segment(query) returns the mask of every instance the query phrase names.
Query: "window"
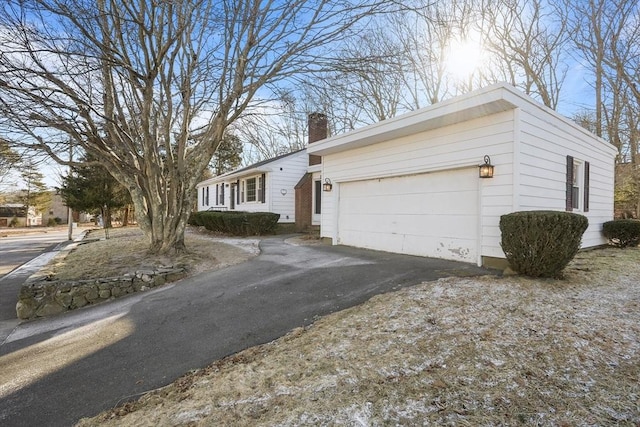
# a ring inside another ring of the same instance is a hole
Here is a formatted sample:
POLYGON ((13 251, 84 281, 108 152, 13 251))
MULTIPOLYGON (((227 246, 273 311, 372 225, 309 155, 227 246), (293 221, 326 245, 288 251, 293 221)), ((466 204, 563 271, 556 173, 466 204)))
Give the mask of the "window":
POLYGON ((580 180, 581 164, 574 160, 573 164, 572 183, 572 209, 580 209, 580 180))
POLYGON ((589 212, 589 184, 590 166, 589 162, 576 160, 571 156, 567 156, 566 173, 566 211, 581 210, 585 212, 589 212))
POLYGON ((224 182, 221 186, 219 202, 220 205, 224 205, 225 193, 225 185, 224 182))
POLYGON ((250 178, 246 180, 246 198, 247 202, 255 202, 256 200, 256 178, 250 178))

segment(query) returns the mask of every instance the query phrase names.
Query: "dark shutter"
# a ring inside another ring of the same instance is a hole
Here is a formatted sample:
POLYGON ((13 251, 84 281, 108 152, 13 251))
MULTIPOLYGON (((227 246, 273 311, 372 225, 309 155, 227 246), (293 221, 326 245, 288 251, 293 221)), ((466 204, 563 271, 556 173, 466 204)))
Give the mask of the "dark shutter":
POLYGON ((584 167, 584 204, 583 211, 588 213, 589 209, 589 184, 590 166, 589 162, 585 162, 584 167))
POLYGON ((209 206, 209 186, 207 186, 206 189, 206 206, 209 206))
POLYGON ((573 202, 572 198, 573 190, 573 157, 568 155, 566 157, 566 211, 573 211, 573 202))
POLYGON ((237 180, 236 183, 237 200, 237 204, 240 204, 240 180, 237 180))
POLYGON ((266 201, 266 174, 263 173, 261 176, 261 184, 260 195, 262 203, 265 203, 266 201))
POLYGON ((216 184, 216 196, 215 196, 216 198, 215 205, 218 205, 219 203, 219 184, 216 184))
POLYGON ((225 185, 223 182, 221 185, 221 190, 220 205, 224 205, 225 203, 225 185))

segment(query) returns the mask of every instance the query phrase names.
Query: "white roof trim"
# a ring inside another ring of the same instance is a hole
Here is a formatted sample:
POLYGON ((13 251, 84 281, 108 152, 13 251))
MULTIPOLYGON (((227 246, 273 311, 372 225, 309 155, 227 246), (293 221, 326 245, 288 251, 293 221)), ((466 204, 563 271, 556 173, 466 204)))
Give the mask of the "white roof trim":
POLYGON ((605 147, 610 148, 612 152, 616 151, 615 147, 568 119, 549 108, 537 102, 506 83, 498 83, 476 91, 457 97, 349 132, 316 142, 308 146, 306 151, 310 154, 326 155, 365 146, 430 130, 517 108, 529 109, 533 108, 540 109, 586 134, 591 138, 599 139, 605 147))

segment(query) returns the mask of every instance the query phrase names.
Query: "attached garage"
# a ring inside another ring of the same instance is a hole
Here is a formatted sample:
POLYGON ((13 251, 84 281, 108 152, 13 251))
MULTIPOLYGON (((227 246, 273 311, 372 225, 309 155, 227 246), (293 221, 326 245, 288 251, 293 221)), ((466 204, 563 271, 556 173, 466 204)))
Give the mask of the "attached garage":
POLYGON ((502 214, 525 210, 568 210, 587 216, 590 224, 583 238, 583 247, 597 246, 606 242, 601 232, 603 222, 613 219, 614 160, 617 150, 605 141, 506 84, 498 84, 426 108, 311 144, 306 152, 322 157, 321 179, 328 191, 322 191, 321 235, 334 243, 400 253, 457 260, 484 265, 494 265, 505 259, 500 244, 499 218, 502 214), (479 178, 479 166, 487 157, 494 171, 492 178, 479 178))
POLYGON ((478 233, 478 184, 476 167, 448 171, 346 182, 340 185, 340 199, 338 207, 338 243, 353 246, 399 253, 475 262, 477 255, 478 233))

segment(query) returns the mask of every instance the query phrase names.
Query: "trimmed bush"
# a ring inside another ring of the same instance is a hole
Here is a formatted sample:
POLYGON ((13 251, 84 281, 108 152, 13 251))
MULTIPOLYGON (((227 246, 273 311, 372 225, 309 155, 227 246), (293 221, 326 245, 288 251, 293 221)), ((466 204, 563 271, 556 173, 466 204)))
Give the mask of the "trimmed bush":
POLYGON ((618 220, 608 221, 603 224, 603 234, 609 241, 613 245, 621 248, 638 246, 640 243, 640 220, 628 219, 620 219, 618 220))
POLYGON ((268 212, 219 211, 202 211, 192 213, 189 219, 189 224, 195 226, 204 226, 207 230, 241 236, 271 234, 275 232, 280 215, 268 212))
POLYGON ((574 257, 580 248, 582 236, 588 225, 588 220, 585 216, 569 212, 553 211, 523 211, 500 216, 500 228, 502 235, 501 246, 512 269, 518 273, 533 277, 557 277, 566 266, 574 257))

